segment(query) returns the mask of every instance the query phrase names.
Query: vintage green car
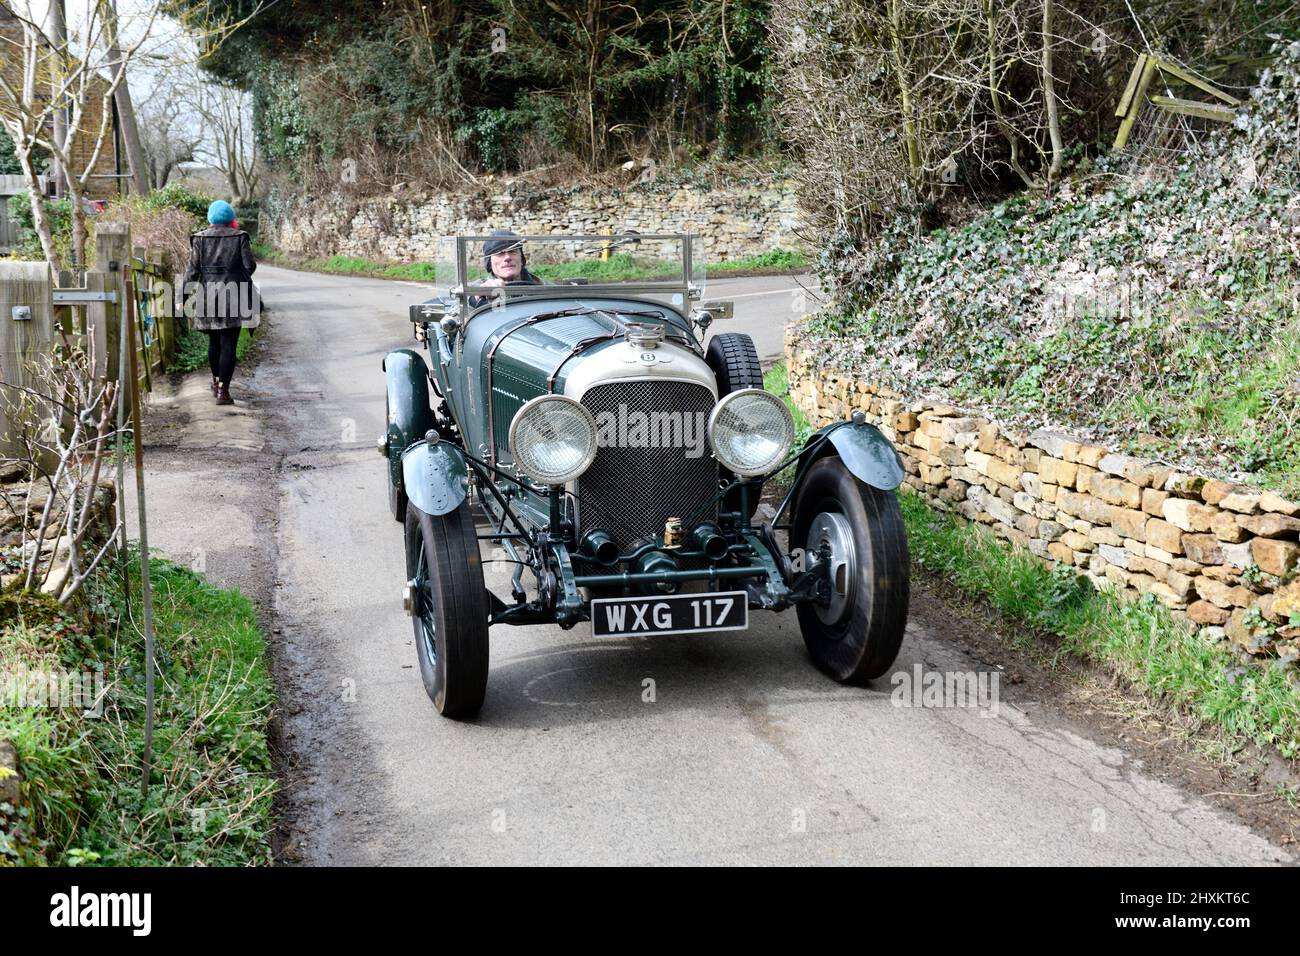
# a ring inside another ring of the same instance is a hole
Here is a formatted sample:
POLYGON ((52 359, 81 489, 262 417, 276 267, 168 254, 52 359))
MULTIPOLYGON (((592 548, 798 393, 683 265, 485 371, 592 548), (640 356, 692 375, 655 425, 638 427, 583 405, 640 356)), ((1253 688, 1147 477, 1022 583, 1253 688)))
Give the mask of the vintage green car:
POLYGON ((430 356, 405 347, 386 354, 387 426, 377 448, 387 461, 391 511, 405 527, 407 577, 402 604, 412 619, 423 684, 442 716, 466 717, 480 710, 488 685, 490 624, 587 625, 593 638, 743 630, 751 625, 750 611, 796 608, 804 641, 815 664, 839 682, 861 682, 884 674, 896 657, 908 617, 909 565, 905 533, 895 492, 905 472, 887 437, 858 416, 820 429, 794 449, 795 425, 783 399, 765 391, 756 350, 747 334, 705 334, 729 303, 702 303, 703 279, 695 236, 622 234, 610 236, 464 236, 448 239, 439 260, 439 297, 409 307, 416 336, 430 356), (635 281, 563 280, 540 284, 526 269, 526 254, 560 263, 611 253, 646 264, 635 281), (514 564, 508 597, 486 588, 480 547, 487 545, 514 564), (764 482, 788 468, 789 489, 764 521, 754 521, 764 482))

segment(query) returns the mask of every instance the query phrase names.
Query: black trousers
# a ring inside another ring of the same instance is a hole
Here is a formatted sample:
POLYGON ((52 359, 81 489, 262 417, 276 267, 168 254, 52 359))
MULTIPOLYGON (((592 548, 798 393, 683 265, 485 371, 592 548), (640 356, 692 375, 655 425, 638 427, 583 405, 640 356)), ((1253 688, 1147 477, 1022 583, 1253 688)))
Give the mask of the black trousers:
POLYGON ((236 362, 236 346, 241 330, 240 326, 230 329, 206 331, 209 338, 208 359, 211 372, 224 385, 228 386, 233 376, 236 362))

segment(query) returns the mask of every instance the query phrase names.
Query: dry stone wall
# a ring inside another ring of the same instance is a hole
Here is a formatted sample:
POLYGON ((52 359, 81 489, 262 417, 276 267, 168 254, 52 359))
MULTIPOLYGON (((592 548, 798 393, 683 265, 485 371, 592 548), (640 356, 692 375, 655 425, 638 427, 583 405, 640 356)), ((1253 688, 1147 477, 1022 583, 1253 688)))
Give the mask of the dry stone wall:
POLYGON ((788 335, 786 350, 792 398, 816 426, 844 418, 859 409, 895 444, 903 458, 908 484, 934 506, 990 528, 998 536, 1028 549, 1046 562, 1074 566, 1098 586, 1134 596, 1149 593, 1215 638, 1227 637, 1254 655, 1276 655, 1281 665, 1295 667, 1300 650, 1300 586, 1300 504, 1266 491, 1179 471, 1160 462, 1118 453, 1060 431, 1015 429, 937 401, 911 400, 891 390, 812 363, 788 335))
POLYGON ((504 186, 493 192, 442 194, 399 194, 355 202, 342 197, 320 200, 284 199, 268 203, 260 224, 261 238, 287 253, 307 258, 341 255, 393 261, 432 261, 440 236, 507 228, 523 234, 598 234, 609 228, 629 228, 645 233, 693 233, 703 237, 707 260, 738 259, 780 248, 806 250, 806 245, 796 232, 800 222, 792 185, 784 180, 767 184, 705 189, 685 186, 671 190, 634 187, 593 191, 552 190, 542 191, 504 186))

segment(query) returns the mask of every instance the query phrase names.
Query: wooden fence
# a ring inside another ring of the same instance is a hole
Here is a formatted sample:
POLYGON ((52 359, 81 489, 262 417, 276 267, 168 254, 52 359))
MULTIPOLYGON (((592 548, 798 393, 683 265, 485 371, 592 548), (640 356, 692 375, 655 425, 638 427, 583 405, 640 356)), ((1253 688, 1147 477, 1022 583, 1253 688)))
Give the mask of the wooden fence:
POLYGON ((125 223, 99 223, 95 225, 96 267, 80 272, 61 271, 56 275, 47 262, 0 262, 0 457, 17 450, 11 436, 14 424, 11 390, 3 385, 32 386, 32 365, 40 356, 48 356, 64 335, 82 342, 96 376, 118 381, 123 311, 128 288, 135 294, 134 322, 141 391, 151 391, 154 375, 173 359, 176 346, 175 303, 172 280, 160 257, 131 247, 129 228, 125 223))
POLYGON ((1115 114, 1122 119, 1112 148, 1117 152, 1125 147, 1144 104, 1148 102, 1164 112, 1222 123, 1232 123, 1241 101, 1206 80, 1196 76, 1174 63, 1152 54, 1141 53, 1137 58, 1115 114), (1216 103, 1148 93, 1157 76, 1165 85, 1188 86, 1222 101, 1216 103))

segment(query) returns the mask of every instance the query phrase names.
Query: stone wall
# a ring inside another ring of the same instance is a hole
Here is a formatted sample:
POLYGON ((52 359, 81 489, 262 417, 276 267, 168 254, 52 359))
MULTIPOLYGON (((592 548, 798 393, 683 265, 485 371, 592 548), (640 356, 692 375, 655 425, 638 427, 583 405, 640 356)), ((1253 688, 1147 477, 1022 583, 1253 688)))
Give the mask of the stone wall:
POLYGON ((747 257, 779 248, 805 250, 805 243, 794 233, 799 223, 792 184, 781 182, 708 189, 698 187, 539 191, 509 184, 479 193, 393 195, 360 201, 339 197, 308 202, 301 199, 271 200, 262 211, 260 239, 292 255, 311 258, 338 254, 390 261, 433 261, 439 236, 488 232, 495 228, 508 228, 522 234, 598 234, 609 228, 629 228, 645 233, 692 233, 703 236, 706 262, 747 257))
POLYGON ((811 364, 788 335, 786 349, 792 398, 816 426, 845 418, 859 409, 898 447, 907 471, 906 482, 935 507, 988 527, 998 536, 1026 548, 1047 562, 1074 566, 1098 586, 1134 596, 1148 592, 1199 627, 1208 639, 1228 637, 1254 655, 1274 655, 1292 667, 1300 656, 1300 628, 1289 623, 1300 611, 1300 580, 1295 580, 1300 557, 1300 505, 1268 492, 1180 471, 1159 462, 1117 453, 1065 433, 1046 430, 1023 431, 933 400, 911 400, 889 389, 811 364))

